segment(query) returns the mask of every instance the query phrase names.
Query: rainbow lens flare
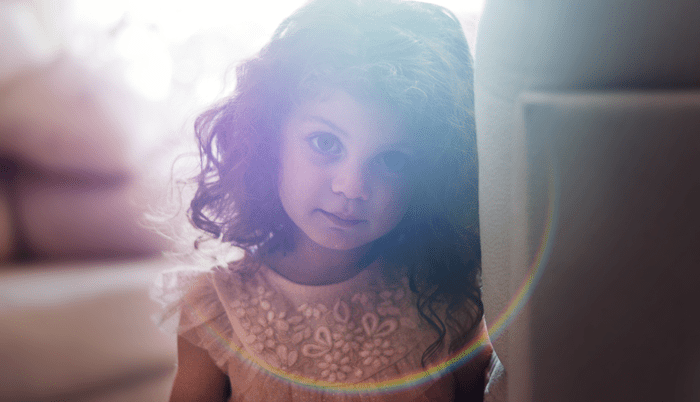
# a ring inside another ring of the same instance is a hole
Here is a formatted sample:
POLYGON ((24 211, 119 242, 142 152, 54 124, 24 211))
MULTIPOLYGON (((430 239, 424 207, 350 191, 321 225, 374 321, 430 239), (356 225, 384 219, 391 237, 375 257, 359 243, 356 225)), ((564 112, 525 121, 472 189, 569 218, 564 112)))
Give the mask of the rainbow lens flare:
MULTIPOLYGON (((489 334, 483 332, 472 340, 450 359, 439 363, 430 365, 422 370, 385 381, 358 383, 329 382, 309 378, 286 372, 269 364, 228 340, 226 336, 208 323, 205 330, 216 339, 220 346, 230 351, 239 358, 281 381, 287 382, 310 391, 331 394, 376 394, 397 392, 420 386, 440 378, 466 364, 475 357, 490 343, 489 338, 497 338, 507 328, 529 299, 541 275, 551 250, 557 214, 557 203, 559 196, 555 170, 550 167, 547 188, 547 205, 543 233, 536 253, 524 279, 505 310, 498 316, 489 329, 489 334)), ((199 313, 195 305, 190 305, 191 311, 199 313)))

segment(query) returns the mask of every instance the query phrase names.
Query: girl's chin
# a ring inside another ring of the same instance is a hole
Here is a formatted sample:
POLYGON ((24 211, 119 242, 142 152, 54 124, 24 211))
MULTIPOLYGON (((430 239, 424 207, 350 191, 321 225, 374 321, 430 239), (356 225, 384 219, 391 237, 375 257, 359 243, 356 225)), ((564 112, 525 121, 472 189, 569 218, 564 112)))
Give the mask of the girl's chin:
POLYGON ((324 248, 336 251, 349 251, 357 250, 363 248, 370 243, 353 242, 339 241, 330 241, 325 239, 320 241, 315 241, 315 243, 324 248))
POLYGON ((316 245, 327 249, 341 252, 345 251, 347 252, 360 251, 370 245, 375 240, 373 239, 369 240, 361 239, 335 234, 331 234, 329 235, 321 235, 310 238, 316 245))
POLYGON ((358 231, 351 231, 343 229, 322 227, 309 227, 307 232, 303 230, 297 225, 294 226, 294 236, 297 247, 306 248, 308 252, 316 248, 339 252, 362 252, 376 240, 370 233, 358 233, 358 231))

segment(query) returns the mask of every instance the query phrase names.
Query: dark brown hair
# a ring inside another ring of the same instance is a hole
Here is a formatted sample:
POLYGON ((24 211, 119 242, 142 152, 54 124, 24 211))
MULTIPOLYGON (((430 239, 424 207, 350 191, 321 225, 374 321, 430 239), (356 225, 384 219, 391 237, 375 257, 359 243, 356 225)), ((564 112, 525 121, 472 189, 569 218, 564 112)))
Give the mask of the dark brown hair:
POLYGON ((279 26, 268 44, 253 58, 237 66, 237 89, 229 98, 200 116, 194 123, 201 156, 201 173, 196 179, 198 187, 188 213, 194 225, 215 237, 245 249, 249 259, 278 247, 293 247, 290 229, 293 225, 280 203, 277 187, 279 136, 282 121, 296 104, 312 97, 325 88, 341 88, 361 100, 379 100, 390 105, 426 152, 415 173, 417 193, 405 217, 391 232, 376 241, 367 257, 368 262, 381 254, 392 265, 409 267, 411 289, 418 294, 418 310, 440 337, 424 354, 424 362, 443 346, 447 330, 456 335, 449 347, 451 352, 464 345, 483 316, 480 286, 481 257, 478 224, 478 177, 472 81, 473 75, 471 55, 459 22, 451 12, 439 6, 417 2, 341 0, 315 0, 299 9, 279 26), (466 303, 471 306, 472 316, 467 324, 452 316, 466 303), (438 312, 441 305, 447 308, 445 318, 438 312))

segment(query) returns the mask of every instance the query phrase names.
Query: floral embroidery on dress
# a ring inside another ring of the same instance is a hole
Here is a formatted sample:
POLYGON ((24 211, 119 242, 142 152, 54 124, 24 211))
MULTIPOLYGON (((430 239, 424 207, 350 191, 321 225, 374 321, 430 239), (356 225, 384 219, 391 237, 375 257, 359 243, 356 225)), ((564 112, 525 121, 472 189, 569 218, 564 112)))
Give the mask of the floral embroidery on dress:
POLYGON ((306 303, 296 306, 289 306, 280 294, 263 286, 251 287, 242 287, 230 304, 231 310, 243 330, 242 340, 248 349, 274 367, 315 379, 330 382, 357 382, 394 362, 406 353, 407 348, 397 335, 403 332, 401 339, 416 338, 406 331, 413 332, 418 326, 416 313, 407 294, 407 284, 405 280, 392 289, 385 289, 378 292, 358 292, 345 299, 340 295, 331 308, 322 303, 306 303))

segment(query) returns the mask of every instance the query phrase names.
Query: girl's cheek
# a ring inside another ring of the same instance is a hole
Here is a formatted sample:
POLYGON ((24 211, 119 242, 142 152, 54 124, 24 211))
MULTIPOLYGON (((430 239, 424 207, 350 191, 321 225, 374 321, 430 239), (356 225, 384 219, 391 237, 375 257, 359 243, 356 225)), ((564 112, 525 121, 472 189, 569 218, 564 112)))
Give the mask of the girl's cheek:
POLYGON ((400 181, 393 181, 384 185, 381 192, 383 200, 382 204, 388 204, 384 207, 388 210, 404 210, 410 202, 413 196, 412 186, 408 180, 402 180, 400 181))
POLYGON ((381 179, 382 185, 388 193, 392 194, 394 198, 400 199, 405 198, 410 198, 412 191, 413 186, 412 181, 408 176, 404 175, 393 175, 391 176, 386 176, 381 179))

